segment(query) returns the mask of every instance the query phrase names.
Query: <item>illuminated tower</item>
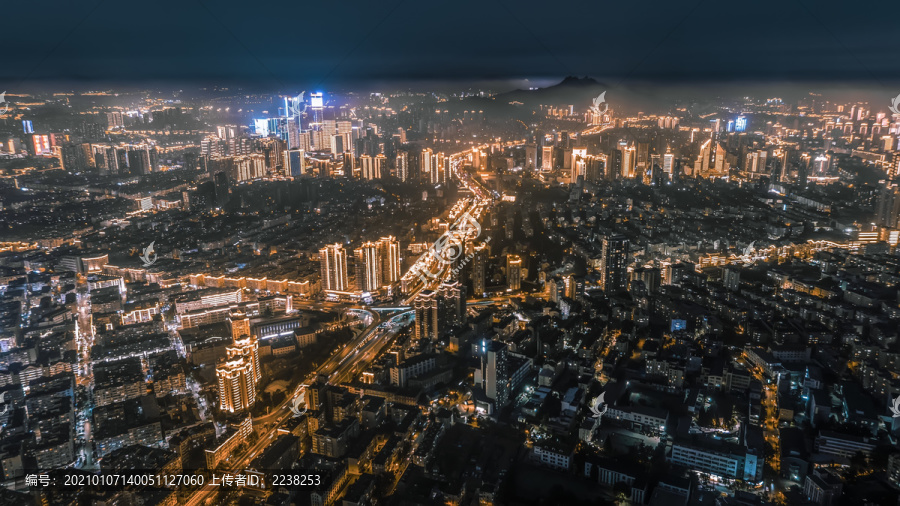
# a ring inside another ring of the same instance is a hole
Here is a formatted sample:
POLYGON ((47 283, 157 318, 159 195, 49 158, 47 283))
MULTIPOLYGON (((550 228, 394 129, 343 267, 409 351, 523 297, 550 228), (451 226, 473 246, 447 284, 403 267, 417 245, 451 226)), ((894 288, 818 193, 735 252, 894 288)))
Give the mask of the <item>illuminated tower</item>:
POLYGON ((519 256, 511 254, 507 256, 507 280, 508 288, 513 291, 517 291, 521 289, 521 273, 522 261, 519 256))
POLYGON ((432 150, 429 148, 427 148, 420 153, 419 161, 420 173, 424 179, 430 180, 432 172, 433 156, 432 150))
POLYGON ((629 241, 625 236, 619 235, 605 236, 602 242, 601 263, 600 267, 601 275, 600 285, 603 290, 607 292, 617 292, 626 288, 627 278, 627 259, 629 248, 629 241))
POLYGON ((397 153, 395 162, 396 164, 396 175, 400 180, 406 182, 409 178, 409 156, 408 152, 402 150, 397 153))
POLYGON ((586 167, 587 161, 587 152, 586 148, 573 148, 571 158, 572 158, 571 167, 572 171, 571 176, 571 180, 573 183, 577 181, 578 176, 585 176, 586 180, 587 171, 586 167))
POLYGON ((322 92, 314 92, 310 94, 310 104, 314 123, 322 123, 323 121, 324 98, 322 92))
POLYGON ((371 179, 381 179, 387 170, 387 157, 382 153, 380 153, 374 157, 374 177, 371 179))
POLYGON ((384 159, 384 155, 379 154, 377 157, 372 157, 368 155, 362 155, 360 158, 360 165, 363 178, 367 180, 377 179, 381 179, 381 170, 383 166, 384 159))
POLYGON ((488 250, 486 244, 475 245, 472 265, 473 287, 474 297, 483 297, 486 291, 486 275, 488 255, 488 250))
POLYGON ((233 413, 249 409, 255 403, 256 393, 256 383, 252 366, 242 358, 237 358, 219 364, 216 368, 216 374, 218 382, 219 400, 219 406, 220 410, 233 413))
POLYGON ((830 162, 829 158, 824 154, 820 154, 813 160, 814 166, 813 171, 813 175, 819 177, 828 175, 829 170, 830 162))
POLYGON ((435 292, 427 290, 422 292, 414 301, 415 319, 415 338, 419 340, 425 339, 432 340, 436 340, 438 336, 438 305, 435 292))
POLYGON ((879 226, 889 228, 897 228, 900 224, 900 190, 897 186, 889 185, 885 185, 881 189, 876 202, 875 224, 879 226))
POLYGON ((666 153, 663 157, 663 172, 670 176, 672 175, 674 166, 674 156, 671 152, 671 148, 667 147, 666 153))
POLYGON ((701 147, 699 156, 694 165, 694 175, 707 178, 712 177, 720 177, 728 174, 725 165, 726 152, 719 142, 713 138, 706 141, 701 147))
POLYGON ((401 269, 400 246, 399 241, 393 236, 379 238, 378 247, 382 264, 381 277, 381 285, 391 285, 399 281, 402 274, 401 269))
POLYGON ((620 143, 620 147, 619 149, 622 154, 622 178, 631 178, 635 176, 636 155, 634 146, 628 146, 620 143))
POLYGON ((509 397, 508 352, 506 343, 492 340, 482 343, 480 351, 482 361, 480 374, 481 384, 486 396, 495 401, 497 408, 504 406, 508 401, 509 397))
POLYGON ((549 172, 553 170, 554 164, 553 162, 554 150, 553 146, 543 146, 542 150, 541 171, 544 172, 549 172))
POLYGON ((250 336, 250 326, 249 319, 243 314, 236 314, 231 317, 232 340, 237 340, 245 336, 250 336))
POLYGON ((241 358, 245 360, 249 366, 252 373, 254 384, 258 383, 261 379, 261 370, 259 364, 258 340, 255 336, 245 335, 239 339, 235 339, 232 345, 226 348, 226 355, 229 360, 236 358, 241 358))
POLYGON ((382 264, 380 256, 379 245, 373 242, 366 242, 355 250, 356 266, 356 280, 358 288, 364 292, 373 292, 378 290, 381 286, 382 268, 382 264))
POLYGON ((327 245, 319 251, 320 261, 320 272, 322 287, 323 290, 337 291, 347 291, 348 283, 347 257, 342 245, 338 243, 330 245, 327 245))

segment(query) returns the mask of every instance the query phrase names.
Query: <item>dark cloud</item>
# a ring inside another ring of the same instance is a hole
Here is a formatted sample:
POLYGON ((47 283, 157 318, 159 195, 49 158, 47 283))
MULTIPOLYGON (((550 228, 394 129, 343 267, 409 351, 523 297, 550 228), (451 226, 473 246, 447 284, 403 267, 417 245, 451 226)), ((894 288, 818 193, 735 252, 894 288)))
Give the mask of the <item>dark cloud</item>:
POLYGON ((853 5, 833 0, 726 2, 617 2, 498 0, 447 2, 360 2, 263 2, 194 0, 149 2, 116 2, 105 0, 101 2, 17 2, 5 5, 3 36, 5 50, 0 77, 7 88, 31 82, 61 79, 111 82, 153 80, 201 81, 249 81, 274 87, 289 87, 297 83, 326 85, 369 79, 483 79, 588 75, 608 81, 635 79, 666 81, 815 79, 880 81, 900 78, 900 27, 888 4, 853 5))

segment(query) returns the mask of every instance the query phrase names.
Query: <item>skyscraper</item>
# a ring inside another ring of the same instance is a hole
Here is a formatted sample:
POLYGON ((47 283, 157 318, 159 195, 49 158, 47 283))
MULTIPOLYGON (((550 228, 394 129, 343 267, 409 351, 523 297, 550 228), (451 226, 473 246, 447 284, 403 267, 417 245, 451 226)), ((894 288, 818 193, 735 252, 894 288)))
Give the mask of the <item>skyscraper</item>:
POLYGON ((521 289, 521 276, 522 260, 518 255, 511 254, 507 256, 507 282, 509 290, 517 291, 521 289))
POLYGON ((348 287, 347 257, 342 245, 338 243, 327 246, 319 250, 320 262, 320 271, 322 290, 341 291, 345 291, 348 287))
POLYGON ((302 176, 305 172, 305 152, 301 149, 294 149, 292 150, 288 150, 284 152, 285 173, 292 176, 302 176))
POLYGON ((528 170, 533 170, 538 167, 537 162, 537 146, 534 144, 526 144, 525 149, 525 168, 528 170))
POLYGON ((426 290, 421 292, 414 302, 415 318, 415 338, 421 340, 421 339, 436 340, 438 336, 438 305, 435 291, 426 290))
POLYGON ((219 404, 219 410, 233 413, 249 409, 255 403, 256 393, 255 394, 256 384, 251 364, 242 358, 236 358, 217 365, 216 374, 218 382, 219 404))
POLYGON ((232 333, 232 339, 236 341, 245 336, 250 336, 250 325, 249 320, 245 314, 236 314, 230 318, 232 333))
POLYGON ((666 152, 663 157, 663 168, 662 166, 663 171, 670 176, 672 175, 674 167, 674 156, 671 152, 671 149, 667 147, 666 152))
POLYGON ((226 355, 229 360, 239 357, 243 358, 249 365, 252 373, 254 382, 258 384, 261 380, 261 370, 259 364, 258 339, 254 336, 245 334, 238 339, 235 339, 232 345, 226 348, 226 355))
POLYGON ((487 397, 494 400, 498 409, 505 405, 509 399, 508 349, 505 343, 498 341, 482 341, 480 352, 482 362, 480 374, 481 385, 487 397))
POLYGON ((541 170, 544 172, 549 172, 553 170, 554 164, 553 158, 554 154, 554 150, 553 146, 543 146, 542 151, 541 170))
POLYGON ((608 155, 608 161, 606 173, 607 180, 616 180, 623 177, 622 158, 622 151, 618 149, 614 149, 608 155))
POLYGON ((900 187, 894 186, 889 184, 882 187, 876 202, 875 224, 882 227, 891 228, 897 228, 900 224, 900 187))
POLYGON ((430 180, 432 172, 433 156, 432 150, 429 148, 427 148, 420 153, 419 158, 420 178, 423 178, 427 180, 430 180))
POLYGON ((372 242, 366 242, 355 250, 356 266, 356 280, 358 288, 362 291, 367 292, 373 292, 378 290, 381 285, 382 271, 382 265, 381 256, 379 250, 379 244, 372 242))
POLYGON ((483 297, 486 291, 486 275, 488 255, 487 245, 481 244, 474 247, 474 254, 472 264, 473 295, 476 297, 483 297))
POLYGON ((602 289, 607 292, 616 292, 626 289, 627 285, 627 260, 629 248, 629 241, 625 236, 619 235, 605 236, 602 241, 601 264, 600 266, 601 274, 600 284, 602 289))
POLYGON ((450 326, 464 324, 466 315, 465 309, 464 298, 462 293, 463 287, 461 287, 458 281, 442 283, 438 290, 439 314, 440 324, 450 326))
POLYGON ((635 176, 636 158, 636 154, 634 146, 629 146, 621 142, 619 150, 621 154, 621 177, 626 178, 631 178, 635 176))
POLYGON ((694 165, 694 176, 698 176, 707 178, 712 177, 719 177, 727 175, 726 156, 726 152, 719 142, 713 138, 705 142, 701 147, 699 156, 694 165))
POLYGON ((378 248, 382 264, 381 273, 381 280, 380 282, 382 286, 390 285, 399 281, 402 274, 401 269, 400 246, 399 241, 393 236, 379 238, 378 244, 378 248))
POLYGON ((407 151, 400 150, 398 153, 395 160, 396 166, 396 175, 401 181, 405 181, 409 180, 409 155, 407 151))

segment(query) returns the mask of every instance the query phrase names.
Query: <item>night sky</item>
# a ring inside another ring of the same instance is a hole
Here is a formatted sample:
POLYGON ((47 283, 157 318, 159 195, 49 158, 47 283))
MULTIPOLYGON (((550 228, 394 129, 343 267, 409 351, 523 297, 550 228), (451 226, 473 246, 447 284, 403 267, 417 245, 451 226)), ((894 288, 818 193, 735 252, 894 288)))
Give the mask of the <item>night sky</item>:
POLYGON ((0 70, 0 86, 10 89, 59 80, 90 82, 249 82, 274 88, 289 88, 297 84, 327 86, 363 80, 410 80, 546 78, 570 75, 591 76, 608 81, 646 80, 655 82, 845 80, 885 84, 900 79, 900 5, 886 2, 852 3, 829 0, 768 0, 748 2, 692 1, 636 2, 493 0, 445 2, 404 0, 334 2, 193 0, 146 2, 83 1, 17 2, 4 4, 4 56, 0 70))

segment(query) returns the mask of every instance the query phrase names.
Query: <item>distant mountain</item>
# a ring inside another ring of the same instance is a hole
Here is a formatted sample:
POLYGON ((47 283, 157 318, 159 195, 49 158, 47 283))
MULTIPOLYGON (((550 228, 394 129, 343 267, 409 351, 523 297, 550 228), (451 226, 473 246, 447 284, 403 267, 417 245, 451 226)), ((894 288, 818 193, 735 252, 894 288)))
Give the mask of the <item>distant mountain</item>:
POLYGON ((517 90, 497 95, 495 100, 505 102, 521 102, 527 107, 534 107, 538 105, 574 105, 578 108, 587 109, 593 99, 608 88, 607 86, 589 77, 581 77, 569 76, 559 83, 549 87, 532 90, 517 90))

